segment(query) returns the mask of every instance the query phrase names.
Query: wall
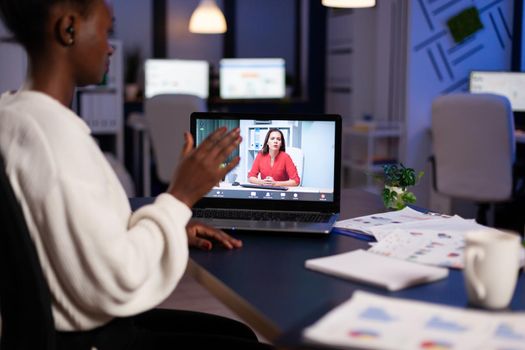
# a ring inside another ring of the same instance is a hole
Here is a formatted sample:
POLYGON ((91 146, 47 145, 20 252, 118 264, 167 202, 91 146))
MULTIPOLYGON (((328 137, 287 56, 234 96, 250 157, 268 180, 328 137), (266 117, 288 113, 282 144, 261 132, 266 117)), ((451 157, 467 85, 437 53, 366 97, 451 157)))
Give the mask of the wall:
POLYGON ((20 45, 16 44, 16 43, 2 42, 2 39, 10 38, 11 34, 7 30, 2 21, 0 21, 0 94, 5 91, 10 90, 16 90, 21 87, 25 79, 27 66, 27 60, 25 52, 20 45))
POLYGON ((5 91, 10 90, 16 90, 24 83, 27 66, 27 61, 25 52, 20 45, 14 43, 2 42, 2 40, 11 36, 1 21, 0 22, 0 94, 5 91))
MULTIPOLYGON (((236 2, 235 45, 235 56, 247 58, 256 57, 281 57, 285 59, 287 72, 293 74, 295 69, 295 1, 289 0, 244 0, 236 2)), ((218 34, 194 34, 189 32, 188 27, 190 17, 199 2, 198 0, 168 0, 168 57, 186 59, 201 59, 209 61, 213 66, 218 67, 219 62, 223 55, 223 47, 224 35, 218 34)), ((218 0, 216 4, 224 10, 223 1, 218 0)))
POLYGON ((348 124, 366 116, 371 116, 374 120, 385 121, 405 120, 403 107, 405 80, 404 70, 405 66, 406 8, 406 0, 391 0, 387 1, 378 1, 374 8, 346 10, 328 10, 326 85, 327 89, 327 112, 340 113, 348 124))
POLYGON ((305 155, 303 173, 302 187, 312 187, 331 188, 333 184, 334 163, 333 159, 334 151, 334 141, 333 136, 335 132, 333 123, 325 122, 315 122, 311 123, 303 123, 301 138, 301 148, 305 155))
POLYGON ((411 0, 409 9, 410 13, 407 71, 406 134, 406 144, 403 150, 405 164, 418 170, 425 169, 427 174, 419 187, 415 191, 420 205, 429 207, 430 191, 430 170, 427 159, 431 152, 429 127, 431 122, 431 103, 437 95, 464 91, 468 90, 468 78, 470 70, 510 70, 511 55, 512 1, 506 0, 481 0, 477 1, 467 0, 447 1, 443 0, 430 2, 421 0, 411 0), (484 28, 459 44, 454 43, 446 25, 446 20, 464 9, 473 5, 478 8, 484 28))
POLYGON ((331 114, 337 114, 341 115, 344 121, 349 123, 352 117, 352 92, 353 82, 352 75, 353 41, 353 12, 349 10, 340 10, 328 9, 327 14, 326 46, 325 77, 325 112, 331 114))
MULTIPOLYGON (((223 34, 198 34, 190 33, 188 28, 191 15, 199 3, 199 0, 168 0, 167 7, 167 34, 168 32, 167 55, 168 58, 188 59, 196 59, 209 61, 211 65, 218 67, 219 62, 222 57, 223 51, 223 34)), ((215 2, 224 12, 222 0, 219 0, 215 2)))
MULTIPOLYGON (((328 12, 326 85, 326 112, 341 114, 345 124, 349 125, 366 117, 370 117, 378 125, 384 126, 388 123, 397 125, 405 120, 405 86, 407 19, 407 0, 378 1, 375 8, 335 10, 331 8, 328 12)), ((343 186, 357 187, 374 185, 373 175, 379 174, 383 169, 373 164, 361 164, 378 156, 397 157, 399 145, 398 138, 368 139, 358 135, 346 133, 343 137, 343 161, 344 171, 343 186), (375 151, 370 150, 373 143, 375 151)))
POLYGON ((522 39, 521 44, 521 71, 525 71, 525 25, 523 22, 524 20, 525 22, 525 6, 522 5, 522 26, 521 39, 522 39))
POLYGON ((346 125, 367 115, 375 115, 374 107, 376 67, 375 63, 376 51, 376 8, 368 9, 336 9, 330 8, 327 13, 326 66, 326 113, 340 114, 346 125))
POLYGON ((296 24, 295 1, 289 0, 267 0, 263 1, 257 0, 242 0, 236 2, 236 56, 241 58, 262 57, 275 57, 284 58, 286 63, 286 71, 293 75, 295 71, 295 28, 296 24))
MULTIPOLYGON (((122 41, 124 45, 122 49, 124 54, 134 48, 140 48, 143 58, 151 57, 152 47, 152 23, 151 19, 152 13, 151 9, 152 7, 151 0, 128 0, 124 1, 112 1, 115 19, 113 37, 122 41)), ((16 44, 0 43, 0 91, 16 89, 21 85, 25 78, 27 62, 24 50, 16 44)), ((0 20, 0 39, 8 36, 8 32, 0 20)))
MULTIPOLYGON (((381 119, 385 116, 378 116, 375 110, 376 71, 379 67, 375 63, 377 40, 377 29, 378 23, 376 19, 377 8, 359 9, 354 10, 353 21, 352 25, 353 29, 353 57, 351 69, 352 81, 352 93, 351 120, 361 120, 366 114, 381 119)), ((384 2, 379 1, 378 6, 382 6, 384 2)))
POLYGON ((132 49, 139 48, 143 58, 152 58, 152 0, 115 0, 112 2, 115 20, 114 23, 114 35, 115 39, 122 40, 124 55, 132 49))

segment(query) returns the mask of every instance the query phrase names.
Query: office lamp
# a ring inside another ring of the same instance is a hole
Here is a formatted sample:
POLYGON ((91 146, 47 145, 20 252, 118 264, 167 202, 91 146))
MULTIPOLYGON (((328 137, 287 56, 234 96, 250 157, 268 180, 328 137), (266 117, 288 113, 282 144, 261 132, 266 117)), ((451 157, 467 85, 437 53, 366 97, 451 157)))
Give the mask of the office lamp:
POLYGON ((362 8, 371 7, 375 6, 376 2, 376 0, 322 0, 322 4, 325 6, 329 7, 344 8, 362 8))
POLYGON ((198 6, 193 13, 190 19, 189 28, 190 32, 194 33, 209 34, 217 34, 226 32, 227 26, 225 18, 222 12, 214 0, 201 0, 198 6))

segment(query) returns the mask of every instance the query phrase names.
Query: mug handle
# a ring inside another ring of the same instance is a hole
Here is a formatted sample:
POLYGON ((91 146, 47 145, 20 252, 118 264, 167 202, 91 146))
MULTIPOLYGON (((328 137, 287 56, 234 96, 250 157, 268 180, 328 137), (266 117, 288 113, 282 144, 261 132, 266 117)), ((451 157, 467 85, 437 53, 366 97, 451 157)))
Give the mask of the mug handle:
POLYGON ((465 250, 465 257, 466 261, 465 268, 466 276, 469 276, 474 290, 477 295, 478 299, 483 300, 486 296, 486 289, 485 287, 477 275, 476 276, 474 265, 477 260, 482 260, 485 258, 485 254, 483 250, 478 247, 471 247, 465 250))

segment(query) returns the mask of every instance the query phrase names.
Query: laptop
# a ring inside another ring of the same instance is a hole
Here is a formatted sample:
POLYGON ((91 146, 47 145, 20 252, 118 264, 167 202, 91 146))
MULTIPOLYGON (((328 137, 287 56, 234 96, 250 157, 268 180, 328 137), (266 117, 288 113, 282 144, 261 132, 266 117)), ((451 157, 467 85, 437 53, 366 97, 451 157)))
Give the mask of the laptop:
POLYGON ((230 130, 239 126, 243 141, 231 155, 228 161, 236 156, 240 156, 240 163, 233 169, 193 207, 194 218, 214 227, 230 230, 269 231, 328 234, 338 217, 340 209, 341 135, 341 119, 340 115, 274 114, 196 112, 191 115, 191 130, 197 146, 211 133, 219 127, 225 126, 230 130), (282 139, 279 154, 271 166, 269 158, 265 164, 263 146, 268 143, 267 136, 279 135, 282 139), (279 182, 267 184, 259 180, 264 177, 279 182))

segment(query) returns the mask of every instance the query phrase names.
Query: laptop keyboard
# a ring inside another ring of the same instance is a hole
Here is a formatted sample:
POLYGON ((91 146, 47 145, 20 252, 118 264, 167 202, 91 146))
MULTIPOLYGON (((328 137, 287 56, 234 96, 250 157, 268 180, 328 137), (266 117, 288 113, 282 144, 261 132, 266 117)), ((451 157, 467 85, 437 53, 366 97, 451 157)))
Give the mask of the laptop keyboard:
POLYGON ((297 222, 320 223, 328 222, 333 214, 313 213, 289 212, 256 211, 258 210, 227 210, 213 209, 193 208, 193 217, 198 218, 213 218, 217 219, 240 220, 271 221, 286 221, 297 222))

